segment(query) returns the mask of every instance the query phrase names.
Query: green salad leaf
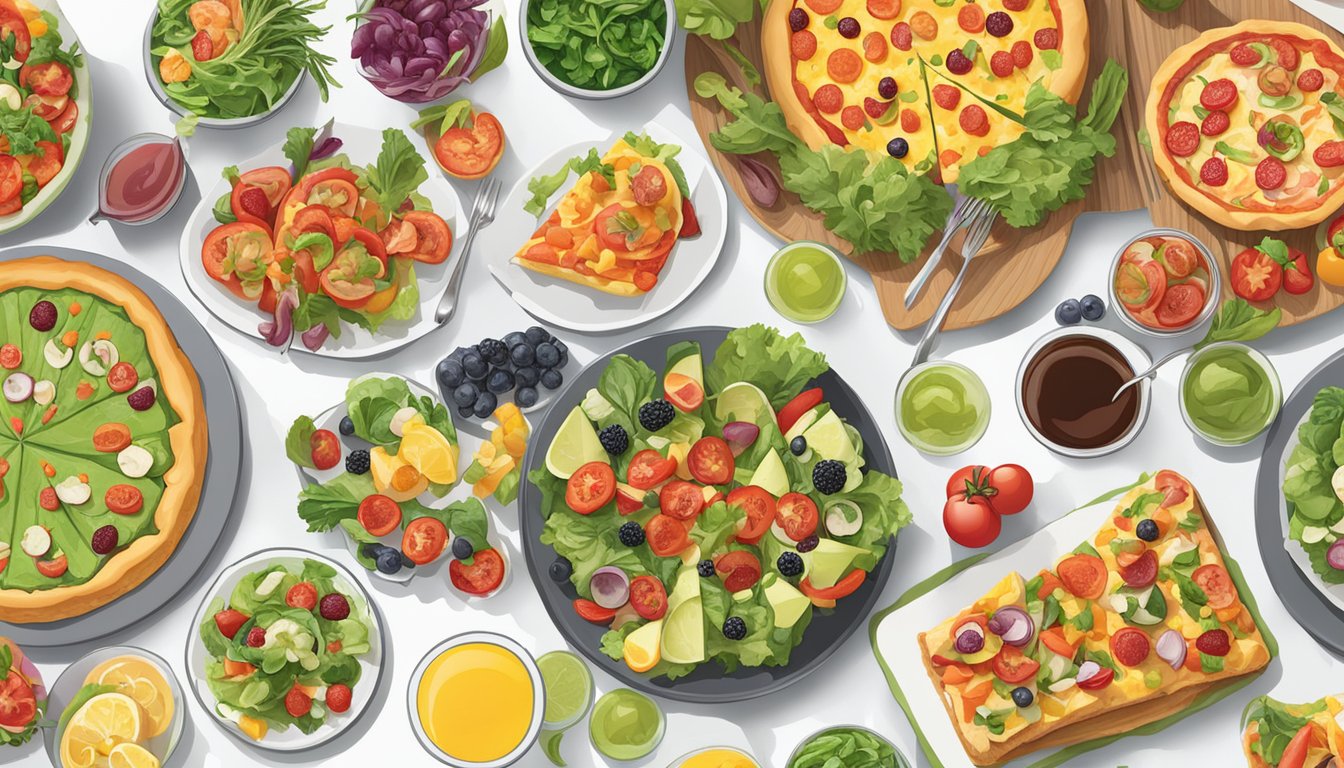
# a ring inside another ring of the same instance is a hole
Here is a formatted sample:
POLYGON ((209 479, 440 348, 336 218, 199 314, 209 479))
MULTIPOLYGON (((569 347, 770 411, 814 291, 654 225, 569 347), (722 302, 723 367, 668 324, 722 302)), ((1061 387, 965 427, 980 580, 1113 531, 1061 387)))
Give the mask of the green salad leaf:
POLYGON ((543 215, 550 199, 565 183, 571 171, 580 177, 589 172, 594 172, 604 177, 613 187, 615 183, 615 170, 613 165, 604 162, 595 148, 590 148, 587 154, 570 159, 553 174, 536 176, 529 180, 527 190, 533 194, 524 205, 524 210, 539 218, 543 215))
POLYGON ((1246 725, 1255 724, 1259 739, 1251 744, 1251 751, 1260 756, 1269 765, 1278 765, 1288 744, 1301 728, 1311 722, 1313 714, 1327 710, 1324 699, 1311 704, 1291 707, 1266 696, 1261 696, 1253 701, 1247 708, 1244 719, 1246 725))
MULTIPOLYGON (((758 4, 757 0, 675 0, 678 23, 689 33, 701 35, 717 40, 725 40, 733 36, 738 26, 751 20, 758 4)), ((764 8, 765 2, 759 2, 764 8)))
POLYGON ((526 37, 536 58, 553 76, 570 85, 587 90, 611 90, 634 83, 652 70, 666 44, 667 12, 664 0, 534 0, 526 6, 526 37))
POLYGON ((40 154, 41 150, 37 147, 36 142, 41 141, 58 142, 57 135, 49 123, 36 115, 32 107, 22 107, 17 110, 11 110, 5 102, 0 102, 0 135, 7 139, 9 144, 9 154, 14 155, 40 154))
POLYGON ((1309 556, 1314 571, 1328 584, 1344 584, 1344 570, 1334 568, 1327 562, 1326 555, 1333 543, 1344 536, 1344 507, 1334 490, 1333 476, 1344 463, 1344 389, 1331 386, 1317 392, 1307 420, 1298 427, 1298 441, 1288 456, 1284 473, 1283 491, 1290 516, 1290 538, 1300 544, 1309 556))
POLYGON ((309 468, 315 468, 312 458, 311 438, 316 430, 313 420, 307 416, 299 416, 294 421, 287 433, 285 441, 286 454, 289 459, 298 465, 309 468))
POLYGON ((383 131, 383 143, 375 164, 366 167, 369 195, 387 215, 398 210, 428 178, 425 161, 402 129, 388 128, 383 131))
POLYGON ((1260 338, 1276 328, 1280 322, 1282 310, 1277 307, 1267 311, 1254 306, 1238 297, 1224 302, 1220 307, 1205 337, 1194 347, 1197 350, 1214 343, 1226 341, 1250 341, 1260 338))
POLYGON ((715 353, 713 360, 705 369, 706 383, 711 391, 719 392, 735 381, 749 381, 762 389, 777 410, 803 389, 803 385, 830 369, 824 355, 808 348, 802 336, 797 333, 785 336, 775 329, 759 323, 731 331, 715 353))
POLYGON ((846 727, 840 727, 827 730, 811 738, 799 748, 796 754, 786 768, 897 768, 903 764, 893 747, 886 741, 868 730, 846 727))
MULTIPOLYGON (((59 25, 58 19, 48 11, 43 11, 40 16, 47 25, 47 30, 44 34, 32 39, 29 54, 24 63, 29 66, 54 61, 64 65, 74 74, 84 66, 84 56, 77 41, 67 50, 63 48, 64 42, 58 29, 59 25)), ((79 95, 78 79, 73 79, 68 95, 70 99, 77 99, 79 95)))
POLYGON ((296 179, 300 179, 306 174, 314 146, 317 129, 312 127, 299 127, 295 126, 288 131, 282 150, 284 155, 290 162, 294 169, 292 176, 296 179))

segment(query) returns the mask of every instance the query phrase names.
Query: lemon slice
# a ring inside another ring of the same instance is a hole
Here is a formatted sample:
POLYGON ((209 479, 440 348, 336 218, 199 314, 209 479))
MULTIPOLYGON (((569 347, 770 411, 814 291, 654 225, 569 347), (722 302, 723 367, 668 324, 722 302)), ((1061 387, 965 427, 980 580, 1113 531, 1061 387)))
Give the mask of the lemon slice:
POLYGON ((661 658, 673 664, 693 664, 705 661, 705 642, 704 615, 702 597, 697 594, 681 603, 668 614, 661 636, 661 658))
POLYGON ((545 461, 547 469, 556 477, 567 480, 580 466, 592 461, 607 461, 607 456, 587 416, 581 408, 576 406, 566 418, 557 432, 547 452, 545 461))
POLYGON ((105 693, 93 697, 71 717, 62 734, 60 748, 61 762, 64 768, 93 768, 105 763, 103 757, 119 744, 140 741, 144 731, 140 706, 128 695, 121 693, 105 693))
POLYGON ((403 428, 403 438, 397 454, 432 482, 443 484, 454 483, 457 477, 457 450, 442 433, 432 427, 421 423, 407 422, 403 428))
POLYGON ((774 421, 774 412, 768 397, 756 386, 748 382, 736 382, 727 386, 719 395, 715 403, 715 416, 721 421, 742 421, 760 424, 763 417, 774 421))
POLYGON ((144 739, 151 739, 166 731, 173 718, 175 703, 171 688, 158 666, 145 659, 134 656, 120 656, 104 662, 90 672, 84 683, 113 686, 136 701, 146 717, 144 739))
POLYGON ((160 762, 154 754, 139 744, 131 742, 126 742, 114 746, 108 756, 108 768, 160 768, 160 762))
POLYGON ((647 672, 657 665, 661 658, 661 635, 663 620, 659 619, 648 623, 640 627, 627 636, 623 645, 623 659, 634 672, 647 672))

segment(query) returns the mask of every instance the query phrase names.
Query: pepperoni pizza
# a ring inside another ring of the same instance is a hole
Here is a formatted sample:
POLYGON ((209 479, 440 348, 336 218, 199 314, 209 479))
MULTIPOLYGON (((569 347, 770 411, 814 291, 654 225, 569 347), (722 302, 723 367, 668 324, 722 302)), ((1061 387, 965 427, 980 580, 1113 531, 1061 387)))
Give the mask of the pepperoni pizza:
POLYGON ((1344 53, 1334 42, 1312 28, 1297 23, 1248 20, 1231 27, 1210 30, 1173 52, 1156 73, 1146 106, 1146 123, 1156 165, 1175 195, 1216 222, 1240 230, 1287 230, 1314 226, 1332 215, 1344 202, 1344 53))
POLYGON ((772 0, 765 14, 761 39, 767 81, 793 132, 815 149, 830 143, 893 155, 915 173, 937 169, 944 182, 956 181, 961 164, 1019 136, 1024 130, 1020 120, 1030 86, 1037 81, 1072 104, 1080 96, 1088 65, 1088 20, 1082 0, 772 0))

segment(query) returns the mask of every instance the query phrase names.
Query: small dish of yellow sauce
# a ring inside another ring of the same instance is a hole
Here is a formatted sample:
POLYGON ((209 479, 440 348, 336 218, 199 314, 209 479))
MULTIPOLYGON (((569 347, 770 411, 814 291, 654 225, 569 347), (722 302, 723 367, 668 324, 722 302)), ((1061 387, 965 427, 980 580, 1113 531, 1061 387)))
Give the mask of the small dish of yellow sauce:
POLYGON ((416 667, 408 693, 408 706, 413 728, 424 749, 445 764, 461 768, 501 768, 515 763, 537 740, 545 708, 544 684, 532 655, 511 639, 491 633, 475 632, 451 638, 431 650, 416 667))
POLYGON ((752 758, 744 752, 738 749, 729 747, 711 747, 697 750, 674 761, 668 768, 760 768, 759 764, 752 758))

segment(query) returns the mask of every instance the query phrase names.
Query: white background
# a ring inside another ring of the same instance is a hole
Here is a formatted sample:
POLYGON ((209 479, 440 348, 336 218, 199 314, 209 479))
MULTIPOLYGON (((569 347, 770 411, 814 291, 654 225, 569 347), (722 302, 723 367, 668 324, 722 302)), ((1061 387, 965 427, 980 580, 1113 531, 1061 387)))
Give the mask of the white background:
MULTIPOLYGON (((1123 742, 1075 761, 1084 766, 1240 765, 1238 716, 1249 697, 1268 692, 1286 700, 1304 701, 1344 690, 1344 665, 1321 650, 1279 605, 1258 558, 1250 499, 1263 440, 1236 450, 1213 449, 1190 434, 1181 420, 1175 389, 1181 362, 1174 362, 1158 379, 1149 425, 1137 441, 1113 457, 1087 461, 1062 461, 1031 440, 1013 409, 1012 383, 1021 355, 1033 340, 1053 326, 1052 309, 1063 298, 1105 293, 1106 269, 1120 240, 1150 225, 1146 212, 1083 216, 1057 270, 1029 301, 991 324, 945 336, 934 353, 968 364, 984 378, 993 400, 994 418, 982 443, 960 458, 928 459, 907 446, 894 429, 891 396, 917 337, 887 328, 865 273, 850 267, 850 289, 837 316, 801 331, 871 404, 895 456, 916 522, 901 534, 894 574, 880 604, 890 604, 913 584, 967 553, 950 544, 940 524, 944 480, 962 463, 1022 463, 1038 480, 1033 508, 1007 521, 999 545, 1020 537, 1102 491, 1133 479, 1141 471, 1167 466, 1187 474, 1201 490, 1282 645, 1281 657, 1250 688, 1156 737, 1123 742)), ((152 97, 143 76, 141 41, 152 0, 66 0, 62 6, 82 40, 93 71, 95 136, 85 162, 63 197, 27 227, 0 239, 0 246, 34 243, 86 248, 129 262, 162 282, 195 309, 178 270, 178 240, 191 209, 222 168, 278 141, 291 125, 318 125, 330 117, 375 127, 407 125, 413 110, 381 96, 357 74, 348 57, 350 3, 334 0, 324 19, 335 26, 322 47, 340 60, 334 72, 345 86, 323 105, 310 85, 274 120, 244 132, 200 131, 188 144, 193 174, 186 197, 163 221, 141 228, 86 223, 95 206, 97 170, 115 143, 139 131, 172 132, 171 115, 152 97)), ((174 605, 131 630, 84 647, 31 650, 49 683, 74 658, 102 644, 142 645, 169 659, 186 685, 182 659, 192 613, 218 568, 264 546, 307 546, 346 559, 336 541, 306 533, 294 510, 297 479, 282 449, 282 433, 296 414, 319 412, 341 397, 348 378, 370 370, 391 370, 431 383, 434 363, 454 347, 533 324, 492 280, 479 256, 468 265, 462 301, 451 324, 384 360, 360 363, 292 355, 288 359, 200 313, 233 368, 245 413, 249 449, 240 489, 241 523, 174 605)), ((411 733, 404 704, 408 677, 417 660, 439 640, 471 629, 507 632, 538 654, 565 646, 521 570, 496 598, 467 605, 442 579, 419 579, 409 589, 375 580, 371 587, 391 632, 391 673, 372 710, 352 731, 318 752, 278 757, 233 740, 191 699, 189 732, 172 764, 207 768, 246 765, 432 766, 411 733)), ((858 723, 880 730, 922 765, 911 729, 889 693, 869 646, 865 625, 824 668, 801 684, 765 699, 715 708, 664 703, 670 719, 664 745, 645 765, 661 768, 689 749, 724 742, 749 747, 765 766, 781 766, 800 739, 825 724, 858 723)), ((508 152, 495 173, 508 187, 557 147, 640 125, 669 107, 658 121, 690 137, 680 40, 666 71, 649 88, 616 102, 566 100, 546 87, 526 64, 516 32, 517 0, 508 0, 510 53, 504 67, 461 92, 500 117, 508 135, 508 152)), ((705 284, 683 307, 645 328, 604 336, 563 335, 580 363, 652 331, 706 324, 738 325, 764 320, 789 331, 798 329, 771 310, 761 289, 763 265, 778 245, 729 196, 733 214, 724 256, 705 284)), ((1307 372, 1339 347, 1340 314, 1272 334, 1259 344, 1277 366, 1286 391, 1292 391, 1307 372)), ((565 753, 574 766, 603 765, 578 730, 567 738, 565 753)), ((515 510, 498 515, 495 528, 509 537, 511 562, 521 569, 515 510)), ((0 752, 0 760, 42 766, 44 754, 33 746, 0 752)), ((1342 27, 1344 11, 1309 0, 1302 3, 1342 27)), ((537 749, 519 764, 549 765, 537 749)), ((614 688, 615 680, 598 673, 598 690, 614 688)), ((475 184, 459 184, 460 196, 470 201, 475 184)), ((960 754, 942 756, 948 766, 963 764, 960 754)))

